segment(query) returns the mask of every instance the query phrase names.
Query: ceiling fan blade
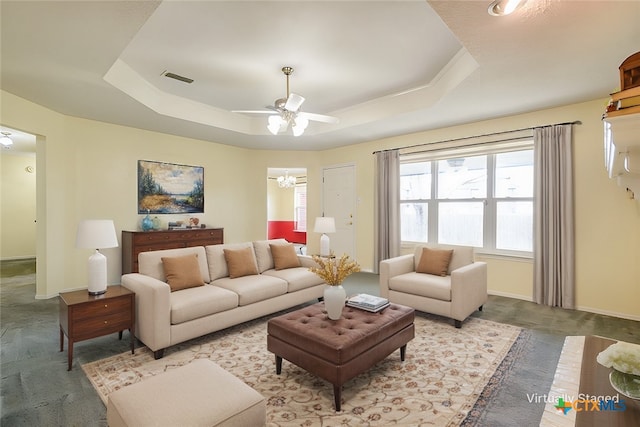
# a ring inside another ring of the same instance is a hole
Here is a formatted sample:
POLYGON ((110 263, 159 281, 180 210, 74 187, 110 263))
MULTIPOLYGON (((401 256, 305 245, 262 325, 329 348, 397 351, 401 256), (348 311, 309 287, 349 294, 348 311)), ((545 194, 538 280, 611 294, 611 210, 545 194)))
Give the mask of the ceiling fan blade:
POLYGON ((248 114, 274 114, 274 111, 262 110, 232 110, 231 112, 235 113, 248 114))
POLYGON ((294 93, 290 93, 289 97, 288 97, 286 102, 284 108, 289 111, 296 112, 300 107, 305 100, 305 98, 301 96, 294 93))
POLYGON ((308 119, 309 120, 317 121, 327 123, 335 124, 339 123, 339 119, 337 117, 331 116, 312 113, 303 112, 299 112, 297 116, 302 116, 308 119))

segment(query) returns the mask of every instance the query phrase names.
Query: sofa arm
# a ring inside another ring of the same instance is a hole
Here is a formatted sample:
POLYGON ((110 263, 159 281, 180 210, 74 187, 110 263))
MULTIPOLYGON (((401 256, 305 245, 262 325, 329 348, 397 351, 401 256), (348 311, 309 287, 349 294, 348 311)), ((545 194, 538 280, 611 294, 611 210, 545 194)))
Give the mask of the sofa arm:
POLYGON ((487 289, 487 266, 485 262, 476 262, 459 268, 451 272, 451 291, 452 311, 451 318, 462 321, 486 302, 488 298, 487 289))
POLYGON ((311 267, 318 267, 317 263, 313 260, 312 256, 306 255, 297 255, 298 258, 302 267, 310 268, 311 267))
POLYGON ((389 291, 389 279, 395 276, 415 271, 414 256, 413 254, 408 254, 380 261, 379 272, 379 278, 380 296, 388 299, 389 291))
POLYGON ((161 350, 171 345, 170 322, 170 288, 168 284, 154 278, 138 273, 123 274, 121 281, 122 285, 135 293, 136 309, 136 318, 135 335, 148 347, 153 351, 161 350))

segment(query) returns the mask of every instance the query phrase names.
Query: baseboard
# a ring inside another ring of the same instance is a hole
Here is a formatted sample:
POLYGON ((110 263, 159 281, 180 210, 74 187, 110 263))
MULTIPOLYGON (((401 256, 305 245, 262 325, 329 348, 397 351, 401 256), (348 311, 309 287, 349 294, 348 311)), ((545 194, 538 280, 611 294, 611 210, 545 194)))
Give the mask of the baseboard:
MULTIPOLYGON (((636 321, 640 321, 640 316, 604 310, 583 306, 577 306, 575 310, 583 311, 597 314, 636 321)), ((534 302, 532 297, 526 297, 521 295, 489 290, 487 294, 498 296, 522 300, 532 302, 534 302)))
POLYGON ((640 316, 636 315, 632 315, 627 313, 622 313, 605 310, 582 306, 576 306, 576 310, 584 311, 602 315, 605 315, 613 317, 626 319, 636 321, 640 321, 640 316))
POLYGON ((33 255, 27 255, 25 256, 20 256, 10 257, 0 258, 0 262, 9 261, 29 260, 35 260, 37 256, 33 255))
POLYGON ((533 302, 533 298, 531 297, 526 297, 522 295, 498 291, 488 290, 487 294, 498 296, 516 299, 532 302, 533 302))

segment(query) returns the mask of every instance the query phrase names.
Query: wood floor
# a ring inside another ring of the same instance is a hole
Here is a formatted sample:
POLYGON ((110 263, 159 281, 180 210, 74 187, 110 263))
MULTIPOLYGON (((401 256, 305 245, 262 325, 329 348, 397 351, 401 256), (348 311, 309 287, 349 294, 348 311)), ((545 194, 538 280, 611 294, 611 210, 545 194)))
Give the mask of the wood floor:
MULTIPOLYGON (((59 352, 58 299, 36 300, 34 266, 32 262, 2 262, 0 266, 1 382, 1 426, 106 426, 106 410, 81 368, 81 364, 129 351, 128 332, 120 342, 116 334, 77 343, 74 349, 73 371, 66 371, 66 352, 59 352)), ((508 425, 531 426, 538 425, 544 407, 527 402, 527 394, 548 392, 565 335, 598 335, 640 344, 640 322, 573 310, 547 307, 524 301, 491 295, 482 312, 476 312, 472 316, 526 328, 528 344, 501 385, 498 394, 489 405, 479 424, 495 426, 508 425)), ((348 278, 344 285, 348 294, 363 292, 378 294, 378 276, 367 273, 357 273, 348 278)))

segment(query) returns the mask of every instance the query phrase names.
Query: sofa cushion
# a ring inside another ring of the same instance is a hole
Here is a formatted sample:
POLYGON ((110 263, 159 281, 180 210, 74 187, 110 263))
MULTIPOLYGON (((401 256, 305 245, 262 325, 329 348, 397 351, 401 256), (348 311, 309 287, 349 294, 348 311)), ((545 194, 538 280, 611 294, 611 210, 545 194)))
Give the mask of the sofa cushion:
POLYGON ((305 267, 297 267, 293 268, 289 268, 281 270, 276 270, 274 269, 268 270, 262 273, 264 275, 268 275, 282 279, 288 282, 288 291, 289 293, 319 285, 324 283, 323 279, 311 272, 305 267))
POLYGON ((275 267, 270 247, 271 244, 280 244, 284 245, 288 244, 287 239, 271 239, 267 240, 255 241, 252 243, 254 248, 259 273, 262 273, 267 270, 272 269, 275 267))
POLYGON ((201 246, 196 247, 192 247, 154 251, 147 252, 143 252, 138 255, 139 267, 139 273, 148 276, 152 277, 163 282, 166 282, 162 260, 163 257, 172 257, 183 256, 191 254, 198 254, 198 263, 202 279, 207 284, 210 280, 209 269, 207 261, 207 256, 205 252, 205 248, 201 246))
POLYGON ((214 286, 209 285, 205 285, 201 287, 186 289, 176 292, 172 292, 170 296, 171 318, 171 324, 178 324, 216 313, 232 309, 238 307, 238 295, 231 291, 214 286))
POLYGON ((252 275, 232 279, 228 277, 215 280, 212 284, 236 293, 239 298, 238 304, 242 306, 268 299, 287 293, 287 282, 278 278, 266 275, 252 275))
POLYGON ((204 282, 199 269, 197 253, 188 255, 175 257, 161 257, 166 281, 169 285, 172 292, 193 287, 204 286, 204 282))
POLYGON ((206 252, 206 258, 208 265, 208 274, 210 275, 211 281, 224 277, 228 277, 229 273, 224 253, 224 249, 242 249, 248 247, 253 248, 252 244, 249 241, 244 243, 230 244, 211 245, 204 248, 206 252))
POLYGON ((427 247, 423 247, 419 262, 415 272, 443 276, 447 275, 449 264, 452 256, 453 250, 437 249, 432 249, 427 247))
POLYGON ((258 272, 253 249, 248 247, 241 249, 224 249, 224 255, 229 273, 229 278, 236 278, 251 275, 257 275, 258 272))
POLYGON ((271 253, 274 261, 274 266, 276 270, 280 270, 297 267, 301 265, 295 250, 294 244, 270 244, 271 253))
POLYGON ((389 279, 389 289, 400 292, 445 301, 451 301, 451 276, 439 276, 414 272, 410 272, 393 277, 389 279))
POLYGON ((420 257, 422 253, 422 248, 427 247, 433 249, 453 249, 453 253, 449 265, 447 272, 447 276, 451 274, 451 272, 459 268, 474 263, 474 251, 473 247, 465 246, 451 245, 437 244, 439 245, 431 244, 420 245, 415 248, 414 255, 414 261, 415 265, 413 269, 417 270, 420 257))

